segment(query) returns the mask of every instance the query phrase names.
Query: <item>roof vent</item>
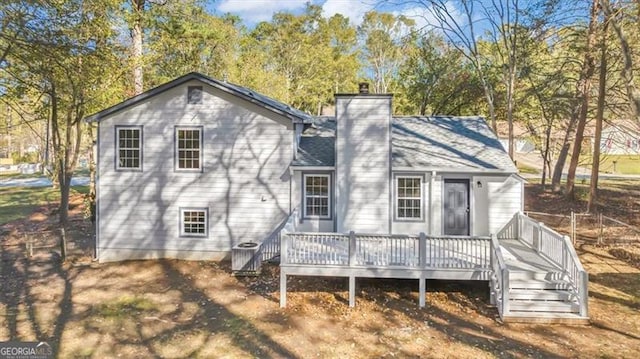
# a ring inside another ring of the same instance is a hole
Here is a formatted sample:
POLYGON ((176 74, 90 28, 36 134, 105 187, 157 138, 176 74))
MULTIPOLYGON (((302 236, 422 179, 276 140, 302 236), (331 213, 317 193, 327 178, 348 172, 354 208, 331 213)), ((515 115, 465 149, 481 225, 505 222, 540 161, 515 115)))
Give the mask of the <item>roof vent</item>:
POLYGON ((369 92, 369 83, 365 82, 361 82, 360 84, 359 82, 359 93, 362 94, 368 94, 369 92))

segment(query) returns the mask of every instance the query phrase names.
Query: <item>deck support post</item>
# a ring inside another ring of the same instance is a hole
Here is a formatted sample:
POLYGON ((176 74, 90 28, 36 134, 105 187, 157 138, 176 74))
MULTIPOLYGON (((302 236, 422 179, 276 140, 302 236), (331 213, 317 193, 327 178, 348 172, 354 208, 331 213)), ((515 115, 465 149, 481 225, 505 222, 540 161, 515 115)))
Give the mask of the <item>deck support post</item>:
POLYGON ((490 298, 489 297, 490 303, 491 305, 495 306, 497 302, 496 300, 496 296, 494 290, 493 284, 493 280, 490 280, 488 284, 489 288, 490 298))
POLYGON ((421 273, 419 280, 419 307, 423 309, 426 305, 426 281, 425 277, 423 273, 421 273))
POLYGON ((356 238, 355 233, 354 231, 350 231, 349 236, 349 261, 348 263, 350 267, 356 264, 356 238))
POLYGON ((356 281, 356 277, 354 276, 349 276, 349 306, 351 307, 355 307, 355 303, 356 281))
POLYGON ((285 272, 281 269, 280 278, 280 307, 282 308, 286 307, 286 303, 287 285, 287 276, 285 272))
POLYGON ((425 268, 427 264, 427 243, 426 236, 424 232, 420 232, 419 235, 419 265, 421 268, 425 268))

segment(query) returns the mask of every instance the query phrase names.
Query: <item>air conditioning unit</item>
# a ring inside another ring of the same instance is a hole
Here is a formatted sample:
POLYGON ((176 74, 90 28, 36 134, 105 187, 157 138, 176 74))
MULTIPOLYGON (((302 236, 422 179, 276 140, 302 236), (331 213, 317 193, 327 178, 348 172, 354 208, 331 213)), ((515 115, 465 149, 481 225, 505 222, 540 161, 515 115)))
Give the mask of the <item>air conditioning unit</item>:
POLYGON ((254 276, 259 274, 261 266, 261 257, 260 244, 253 242, 242 242, 232 248, 232 271, 235 276, 254 276))

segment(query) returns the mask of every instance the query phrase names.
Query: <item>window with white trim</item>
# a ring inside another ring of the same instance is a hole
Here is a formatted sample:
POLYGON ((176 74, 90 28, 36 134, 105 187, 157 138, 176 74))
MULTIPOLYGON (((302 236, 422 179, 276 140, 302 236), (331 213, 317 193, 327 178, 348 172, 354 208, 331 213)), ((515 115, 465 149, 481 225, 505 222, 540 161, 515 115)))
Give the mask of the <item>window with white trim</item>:
POLYGON ((201 170, 202 162, 202 127, 176 127, 175 133, 176 139, 176 170, 201 170))
POLYGON ((303 201, 304 217, 330 218, 330 175, 304 174, 304 197, 303 201))
POLYGON ((124 126, 116 126, 116 169, 121 170, 140 170, 142 167, 142 127, 124 126))
POLYGON ((208 210, 205 208, 180 208, 180 237, 207 237, 208 219, 208 210))
POLYGON ((396 219, 422 219, 422 178, 413 176, 398 176, 396 179, 396 219))

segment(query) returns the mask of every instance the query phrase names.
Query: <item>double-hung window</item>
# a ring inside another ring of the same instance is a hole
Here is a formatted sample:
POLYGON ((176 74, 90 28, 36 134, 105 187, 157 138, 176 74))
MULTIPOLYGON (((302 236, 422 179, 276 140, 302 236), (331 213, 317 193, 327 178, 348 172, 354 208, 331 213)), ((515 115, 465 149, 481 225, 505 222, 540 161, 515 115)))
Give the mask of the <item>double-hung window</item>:
POLYGON ((116 170, 142 170, 142 126, 116 126, 116 170))
POLYGON ((314 174, 304 174, 304 193, 303 199, 304 217, 330 218, 331 203, 330 198, 330 175, 314 174))
POLYGON ((422 178, 414 176, 398 176, 396 179, 396 218, 402 220, 418 220, 422 218, 422 178))
POLYGON ((175 129, 176 157, 176 170, 183 171, 202 171, 202 127, 186 127, 182 126, 175 129))
POLYGON ((180 237, 207 237, 208 233, 208 210, 205 208, 180 208, 180 237))

